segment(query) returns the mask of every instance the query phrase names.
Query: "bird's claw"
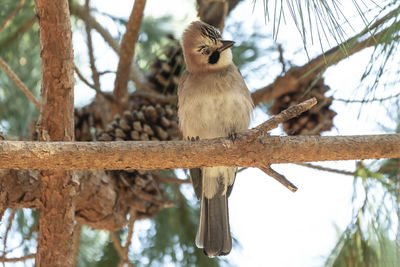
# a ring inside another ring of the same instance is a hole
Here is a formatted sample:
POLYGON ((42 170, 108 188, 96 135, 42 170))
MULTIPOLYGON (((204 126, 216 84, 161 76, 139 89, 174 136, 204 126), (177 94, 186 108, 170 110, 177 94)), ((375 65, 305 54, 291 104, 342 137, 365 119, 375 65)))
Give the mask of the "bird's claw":
POLYGON ((190 136, 187 137, 188 141, 193 141, 191 142, 196 141, 200 140, 199 136, 193 137, 188 137, 190 136))
POLYGON ((228 138, 233 142, 237 139, 238 135, 236 132, 231 132, 228 134, 228 138))

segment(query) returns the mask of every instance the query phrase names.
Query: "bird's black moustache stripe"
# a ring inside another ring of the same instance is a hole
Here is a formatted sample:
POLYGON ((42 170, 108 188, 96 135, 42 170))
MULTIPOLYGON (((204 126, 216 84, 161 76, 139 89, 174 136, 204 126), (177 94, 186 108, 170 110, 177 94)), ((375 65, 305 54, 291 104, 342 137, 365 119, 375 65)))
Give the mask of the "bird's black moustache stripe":
POLYGON ((221 35, 220 34, 217 29, 212 26, 202 25, 201 28, 201 34, 205 37, 211 40, 216 44, 217 44, 217 41, 222 39, 221 35))
POLYGON ((208 61, 208 63, 211 64, 216 64, 218 61, 220 57, 220 53, 219 51, 215 51, 209 56, 208 61))

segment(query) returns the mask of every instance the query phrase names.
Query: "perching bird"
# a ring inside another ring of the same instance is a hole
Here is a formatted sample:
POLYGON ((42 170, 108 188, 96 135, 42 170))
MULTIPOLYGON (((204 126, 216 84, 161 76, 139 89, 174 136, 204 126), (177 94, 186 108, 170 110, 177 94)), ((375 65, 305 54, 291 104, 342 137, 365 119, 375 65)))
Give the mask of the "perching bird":
MULTIPOLYGON (((178 90, 178 101, 179 105, 178 114, 181 130, 185 139, 206 139, 233 136, 237 131, 247 130, 253 108, 253 103, 249 92, 239 71, 232 61, 232 53, 230 48, 235 42, 223 40, 217 29, 203 22, 197 21, 191 23, 183 34, 181 43, 187 68, 181 77, 178 90)), ((197 198, 201 200, 200 220, 196 238, 196 246, 204 249, 204 253, 210 257, 229 254, 232 247, 232 239, 230 233, 228 210, 228 199, 234 183, 237 167, 225 167, 205 167, 190 170, 191 179, 197 198)))

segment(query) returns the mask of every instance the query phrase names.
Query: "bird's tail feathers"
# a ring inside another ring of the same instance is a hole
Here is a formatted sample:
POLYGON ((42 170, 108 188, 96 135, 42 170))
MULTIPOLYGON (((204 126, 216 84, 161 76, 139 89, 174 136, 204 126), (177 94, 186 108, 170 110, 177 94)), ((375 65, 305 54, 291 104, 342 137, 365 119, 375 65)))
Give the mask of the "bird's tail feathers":
POLYGON ((205 254, 210 257, 226 255, 231 251, 232 245, 232 240, 230 232, 228 209, 228 201, 226 195, 220 195, 209 199, 203 196, 201 204, 200 221, 196 238, 196 244, 199 248, 203 248, 205 254))

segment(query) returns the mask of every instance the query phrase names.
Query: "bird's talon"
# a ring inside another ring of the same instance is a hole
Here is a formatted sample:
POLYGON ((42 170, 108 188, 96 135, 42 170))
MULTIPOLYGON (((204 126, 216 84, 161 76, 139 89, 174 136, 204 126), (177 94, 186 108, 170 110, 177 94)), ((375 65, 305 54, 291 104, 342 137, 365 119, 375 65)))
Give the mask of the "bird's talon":
POLYGON ((232 132, 228 134, 229 139, 233 142, 237 139, 238 136, 236 132, 232 132))
POLYGON ((188 137, 190 136, 187 137, 188 141, 193 141, 191 142, 196 141, 200 140, 199 136, 193 137, 188 137))

